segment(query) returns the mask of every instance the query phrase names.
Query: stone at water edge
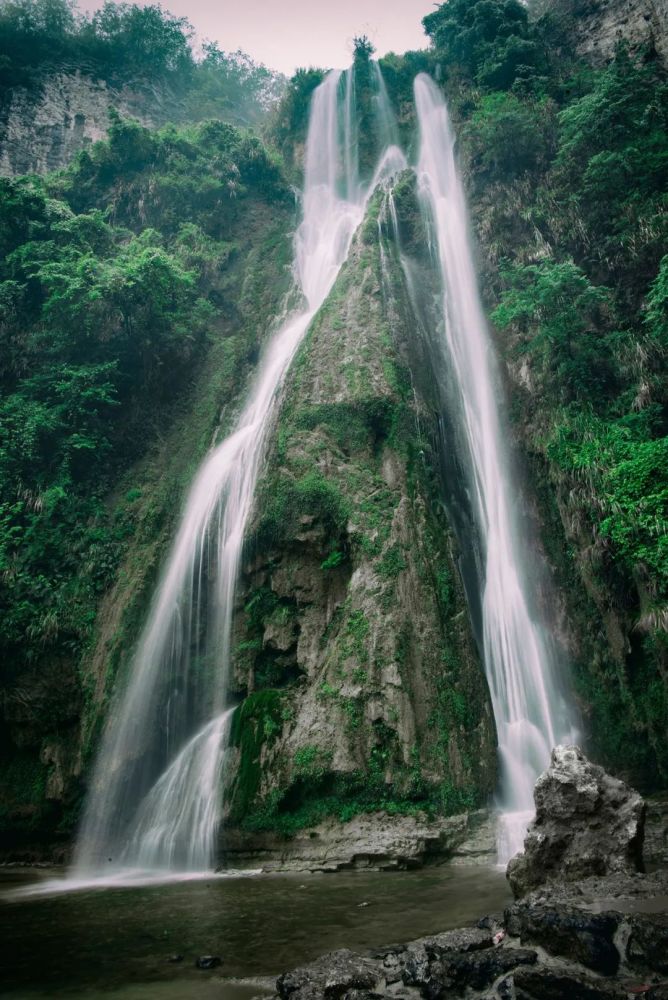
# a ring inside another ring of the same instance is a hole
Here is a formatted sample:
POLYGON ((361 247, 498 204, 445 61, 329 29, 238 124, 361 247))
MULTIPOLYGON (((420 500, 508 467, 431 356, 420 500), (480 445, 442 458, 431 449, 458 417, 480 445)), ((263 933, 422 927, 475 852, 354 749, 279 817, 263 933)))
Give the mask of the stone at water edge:
POLYGON ((549 881, 576 881, 589 876, 641 871, 645 804, 640 795, 622 781, 609 775, 603 768, 590 762, 579 747, 559 745, 552 752, 550 766, 537 780, 534 791, 536 816, 526 835, 523 852, 512 858, 507 867, 507 877, 515 897, 519 898, 549 881))
POLYGON ((196 967, 202 970, 209 970, 217 967, 222 964, 222 959, 218 956, 205 955, 197 958, 195 963, 196 967))

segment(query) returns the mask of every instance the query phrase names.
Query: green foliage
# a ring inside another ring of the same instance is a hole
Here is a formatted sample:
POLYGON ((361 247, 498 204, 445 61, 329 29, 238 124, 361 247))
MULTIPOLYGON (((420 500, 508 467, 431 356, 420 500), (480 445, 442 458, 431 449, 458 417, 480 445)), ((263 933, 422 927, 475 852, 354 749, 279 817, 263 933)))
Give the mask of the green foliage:
POLYGON ((340 565, 345 561, 345 554, 338 550, 333 550, 321 564, 321 569, 326 570, 334 569, 340 565))
POLYGON ((664 594, 668 598, 668 436, 660 439, 640 442, 633 450, 633 454, 606 471, 602 479, 605 506, 611 511, 600 524, 601 534, 612 541, 621 560, 631 572, 640 564, 658 581, 665 585, 664 594))
POLYGON ((305 142, 312 94, 325 77, 325 70, 312 68, 306 69, 299 69, 289 81, 277 110, 273 126, 273 131, 277 144, 289 162, 294 162, 294 150, 297 145, 305 142))
POLYGON ((391 579, 396 578, 402 571, 406 569, 406 562, 403 555, 401 546, 398 544, 394 544, 385 551, 378 565, 378 570, 381 576, 391 579))
POLYGON ((604 311, 611 300, 608 290, 592 284, 582 270, 571 261, 559 262, 549 260, 536 265, 517 265, 504 271, 503 276, 508 288, 492 317, 495 323, 503 327, 513 324, 523 331, 531 331, 531 335, 522 340, 521 348, 530 354, 543 374, 545 384, 555 397, 567 402, 574 397, 588 398, 592 392, 601 395, 614 388, 615 379, 611 362, 611 348, 602 333, 604 311))
POLYGON ((264 636, 267 626, 290 630, 294 629, 296 610, 294 601, 280 598, 267 586, 255 588, 244 607, 247 639, 236 646, 235 658, 245 672, 253 674, 255 689, 285 687, 302 675, 290 654, 282 655, 270 646, 265 647, 264 636))
POLYGON ((425 30, 446 62, 446 66, 455 65, 483 85, 500 90, 509 88, 516 80, 534 75, 544 69, 544 55, 541 47, 533 36, 525 6, 517 0, 449 0, 423 19, 425 30))
POLYGON ((323 528, 327 537, 335 541, 345 530, 349 514, 348 504, 336 485, 314 469, 298 479, 292 480, 282 477, 268 485, 265 491, 261 517, 256 540, 258 544, 276 544, 281 541, 293 537, 303 519, 317 521, 323 528))
POLYGON ((294 780, 286 789, 274 791, 256 803, 242 821, 242 827, 251 830, 271 830, 288 837, 309 826, 314 826, 331 816, 345 823, 361 813, 383 811, 391 815, 450 815, 467 810, 478 805, 478 796, 470 789, 456 787, 449 782, 430 785, 421 780, 417 751, 412 763, 399 768, 399 783, 387 782, 385 774, 388 762, 396 752, 396 732, 380 724, 377 731, 378 743, 371 751, 366 767, 347 773, 338 773, 331 770, 331 755, 314 746, 299 748, 294 757, 294 780))
MULTIPOLYGON (((113 581, 138 515, 132 498, 111 505, 107 498, 126 468, 145 453, 163 419, 187 389, 211 344, 212 332, 225 321, 227 287, 234 288, 236 256, 228 239, 242 223, 247 242, 258 225, 242 217, 241 206, 257 206, 270 197, 276 213, 285 191, 277 162, 253 137, 219 121, 187 130, 167 129, 157 133, 113 115, 108 142, 98 143, 58 178, 0 180, 0 619, 0 649, 6 683, 28 664, 63 656, 75 661, 91 637, 97 605, 113 581)), ((258 326, 254 323, 242 348, 231 336, 224 347, 230 389, 257 350, 258 326)))
POLYGON ((570 202, 596 243, 596 253, 626 284, 644 288, 654 276, 668 237, 665 209, 665 195, 668 179, 668 84, 653 65, 641 66, 631 60, 622 48, 610 67, 596 76, 590 91, 565 107, 560 116, 560 131, 555 178, 566 204, 570 202))
POLYGON ((547 99, 536 101, 522 99, 513 93, 496 91, 483 96, 466 128, 473 152, 475 166, 480 168, 490 176, 502 175, 509 178, 544 167, 554 153, 556 126, 554 119, 554 105, 547 99))
POLYGON ((668 350, 668 254, 662 258, 657 276, 650 288, 647 298, 647 306, 644 318, 645 325, 653 342, 662 351, 668 350))
POLYGON ((255 63, 242 50, 226 54, 213 42, 204 42, 201 55, 193 53, 194 30, 186 18, 174 16, 157 4, 143 5, 105 0, 101 8, 90 14, 79 13, 75 0, 4 0, 0 7, 0 105, 15 85, 33 86, 40 81, 40 71, 59 64, 72 69, 81 67, 114 84, 166 81, 182 97, 186 95, 186 121, 195 114, 199 119, 210 116, 248 124, 260 121, 278 100, 284 85, 284 78, 255 63))
POLYGON ((259 792, 262 774, 260 759, 263 747, 267 744, 271 744, 281 730, 283 723, 281 694, 274 690, 269 689, 250 694, 236 710, 233 716, 230 734, 230 744, 240 749, 239 765, 235 777, 232 795, 232 819, 243 817, 248 813, 259 792))

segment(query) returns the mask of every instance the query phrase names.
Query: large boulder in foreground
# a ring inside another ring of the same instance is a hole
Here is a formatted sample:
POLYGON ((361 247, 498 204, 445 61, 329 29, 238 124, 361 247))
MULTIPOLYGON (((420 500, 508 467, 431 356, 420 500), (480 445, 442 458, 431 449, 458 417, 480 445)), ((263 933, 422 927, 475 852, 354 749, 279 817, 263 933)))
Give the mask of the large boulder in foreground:
POLYGON ((609 775, 603 768, 591 763, 577 746, 560 745, 553 750, 549 768, 539 777, 534 790, 536 816, 526 836, 523 852, 511 859, 507 869, 507 876, 515 897, 519 898, 547 882, 557 879, 562 882, 615 873, 630 873, 642 870, 642 848, 645 806, 641 796, 622 781, 609 775))

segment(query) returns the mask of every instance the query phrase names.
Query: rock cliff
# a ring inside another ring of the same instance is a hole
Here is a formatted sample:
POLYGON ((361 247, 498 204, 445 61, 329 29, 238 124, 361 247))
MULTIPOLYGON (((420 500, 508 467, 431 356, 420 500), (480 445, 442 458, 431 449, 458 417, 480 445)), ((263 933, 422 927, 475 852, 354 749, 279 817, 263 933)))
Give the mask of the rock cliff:
POLYGON ((483 803, 495 784, 495 736, 488 692, 473 640, 457 564, 458 549, 443 509, 437 407, 406 367, 412 351, 413 371, 425 369, 414 356, 420 342, 401 273, 392 269, 390 250, 379 241, 379 194, 334 288, 291 372, 266 472, 258 494, 258 509, 239 595, 235 658, 235 689, 243 698, 233 730, 234 755, 228 770, 231 786, 227 795, 227 825, 286 832, 330 814, 345 816, 374 808, 408 811, 427 806, 447 815, 483 803))
POLYGON ((133 89, 129 87, 115 88, 79 70, 56 69, 42 74, 40 82, 31 88, 17 87, 10 91, 9 98, 0 111, 0 175, 11 176, 29 173, 44 173, 65 167, 81 149, 105 137, 109 124, 109 110, 111 106, 121 114, 134 116, 148 126, 164 120, 165 96, 158 88, 133 89))

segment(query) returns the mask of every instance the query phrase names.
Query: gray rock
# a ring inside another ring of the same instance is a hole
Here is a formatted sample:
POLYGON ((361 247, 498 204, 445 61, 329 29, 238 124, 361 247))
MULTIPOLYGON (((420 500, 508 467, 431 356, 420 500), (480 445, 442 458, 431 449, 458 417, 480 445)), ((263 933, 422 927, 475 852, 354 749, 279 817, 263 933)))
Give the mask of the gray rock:
POLYGON ((626 1000, 627 993, 623 985, 608 980, 596 979, 585 975, 576 970, 567 971, 544 968, 520 968, 513 975, 515 994, 515 1000, 586 1000, 626 1000))
POLYGON ((552 955, 574 960, 594 971, 606 975, 614 975, 619 968, 620 956, 613 940, 620 922, 620 915, 614 912, 596 914, 591 911, 562 903, 549 901, 538 902, 530 898, 513 905, 506 910, 506 924, 509 934, 520 937, 522 944, 529 943, 539 945, 552 955))
POLYGON ((337 818, 324 820, 314 826, 297 831, 290 839, 268 830, 253 834, 243 830, 223 829, 221 833, 221 852, 224 868, 261 867, 265 870, 328 871, 359 869, 384 870, 411 868, 450 857, 486 813, 480 810, 455 816, 431 818, 426 815, 393 815, 382 812, 362 814, 342 824, 337 818))
POLYGON ((664 867, 668 868, 668 795, 664 794, 650 797, 646 800, 647 810, 645 824, 643 851, 643 860, 646 868, 664 867))
POLYGON ((668 974, 668 912, 658 913, 636 913, 629 917, 630 933, 626 948, 626 959, 630 967, 664 974, 668 974))
POLYGON ((422 939, 418 942, 423 945, 429 957, 441 957, 444 953, 477 951, 491 947, 493 943, 493 934, 486 928, 473 927, 452 930, 422 939))
POLYGON ((467 989, 481 990, 492 984, 496 979, 521 965, 534 965, 537 961, 537 954, 534 950, 510 947, 498 947, 479 952, 443 956, 439 964, 443 972, 443 982, 454 985, 455 989, 462 993, 467 989))
POLYGON ((611 873, 631 873, 641 869, 643 830, 645 807, 640 795, 620 780, 611 776, 602 768, 590 762, 577 746, 558 746, 553 750, 549 769, 539 777, 534 790, 536 816, 526 836, 523 853, 510 860, 506 875, 517 899, 550 880, 575 881, 594 875, 602 876, 611 873))
POLYGON ((276 984, 278 995, 285 1000, 319 1000, 319 998, 358 997, 382 996, 385 985, 385 980, 379 963, 361 956, 347 949, 343 949, 327 954, 308 966, 301 967, 278 978, 276 984))
POLYGON ((632 54, 642 55, 645 50, 653 50, 664 66, 668 65, 668 6, 661 0, 576 0, 567 0, 566 8, 571 7, 577 11, 578 38, 576 44, 576 52, 596 65, 603 65, 611 60, 620 41, 626 41, 632 54))

